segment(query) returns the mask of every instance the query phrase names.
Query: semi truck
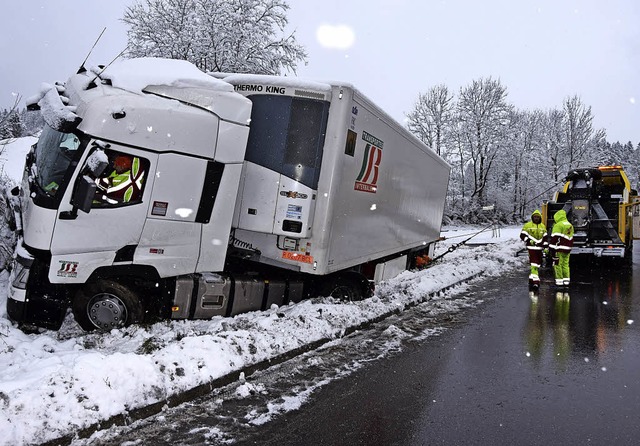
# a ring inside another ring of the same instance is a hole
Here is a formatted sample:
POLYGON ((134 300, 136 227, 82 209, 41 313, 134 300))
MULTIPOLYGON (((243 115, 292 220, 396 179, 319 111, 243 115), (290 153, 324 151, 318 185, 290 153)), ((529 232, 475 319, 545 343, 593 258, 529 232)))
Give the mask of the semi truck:
POLYGON ((625 259, 630 262, 632 260, 633 240, 640 236, 639 226, 640 222, 639 208, 637 205, 640 201, 636 190, 632 188, 629 180, 622 166, 615 165, 587 168, 576 168, 568 172, 563 188, 555 193, 553 199, 543 203, 542 210, 543 220, 550 232, 553 226, 555 213, 561 209, 565 210, 568 220, 574 225, 574 233, 572 255, 625 259))
POLYGON ((157 319, 205 319, 267 309, 318 295, 357 300, 371 295, 373 285, 411 267, 416 257, 431 254, 440 232, 450 168, 447 163, 349 83, 308 81, 292 77, 240 74, 208 75, 186 61, 141 58, 120 61, 106 67, 81 68, 64 83, 44 87, 28 101, 28 108, 41 110, 47 125, 27 156, 22 183, 11 191, 20 237, 11 276, 6 312, 13 321, 26 325, 58 330, 70 308, 77 323, 86 330, 107 330, 157 319))

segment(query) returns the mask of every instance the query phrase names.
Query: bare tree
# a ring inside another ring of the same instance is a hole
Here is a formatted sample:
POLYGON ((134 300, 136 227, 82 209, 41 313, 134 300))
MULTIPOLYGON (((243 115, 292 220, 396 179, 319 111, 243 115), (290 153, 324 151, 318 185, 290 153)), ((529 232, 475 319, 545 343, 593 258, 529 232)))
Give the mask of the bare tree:
POLYGON ((451 120, 453 96, 445 85, 441 84, 430 88, 425 94, 420 94, 417 102, 413 110, 407 115, 408 119, 407 128, 439 155, 442 154, 443 139, 447 127, 451 120))
POLYGON ((504 135, 509 123, 509 113, 512 107, 506 102, 507 93, 506 89, 499 81, 489 78, 473 81, 469 86, 461 88, 457 108, 458 117, 461 123, 462 138, 468 147, 473 168, 473 190, 471 197, 477 199, 479 205, 486 205, 486 187, 493 163, 503 147, 504 135))
POLYGON ((266 74, 280 74, 284 71, 295 72, 298 62, 306 62, 307 54, 302 46, 297 43, 294 34, 284 35, 283 31, 287 23, 286 12, 290 6, 283 0, 141 0, 126 9, 123 20, 129 27, 127 56, 132 57, 153 56, 187 60, 205 71, 234 72, 266 74))

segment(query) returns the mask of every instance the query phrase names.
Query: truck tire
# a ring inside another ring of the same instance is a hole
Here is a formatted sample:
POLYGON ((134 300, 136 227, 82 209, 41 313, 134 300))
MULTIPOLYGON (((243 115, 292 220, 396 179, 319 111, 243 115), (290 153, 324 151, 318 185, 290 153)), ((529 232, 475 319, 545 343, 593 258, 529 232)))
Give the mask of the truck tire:
POLYGON ((365 298, 365 290, 363 286, 363 280, 358 277, 354 275, 341 275, 340 274, 327 277, 325 281, 318 286, 318 296, 330 296, 336 299, 347 301, 359 301, 365 298))
POLYGON ((107 331, 116 328, 121 328, 133 324, 142 322, 144 317, 144 308, 137 294, 124 285, 108 279, 101 279, 84 287, 78 291, 72 303, 72 310, 77 323, 86 331, 98 330, 107 331))

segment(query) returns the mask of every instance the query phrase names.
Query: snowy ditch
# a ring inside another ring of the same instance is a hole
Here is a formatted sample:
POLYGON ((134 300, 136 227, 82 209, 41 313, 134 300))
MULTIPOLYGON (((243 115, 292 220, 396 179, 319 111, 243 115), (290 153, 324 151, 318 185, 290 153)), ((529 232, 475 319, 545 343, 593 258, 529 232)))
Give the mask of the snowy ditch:
MULTIPOLYGON (((106 334, 83 332, 69 315, 60 331, 26 334, 17 329, 6 317, 7 273, 0 273, 0 430, 3 434, 0 444, 12 445, 46 443, 68 444, 76 437, 84 438, 97 430, 149 416, 233 382, 293 357, 331 342, 338 342, 346 335, 418 304, 453 313, 468 305, 468 299, 457 299, 455 291, 442 291, 476 276, 498 276, 515 268, 524 267, 525 259, 515 255, 521 247, 518 238, 520 227, 502 228, 500 233, 487 231, 471 240, 479 245, 458 248, 427 270, 406 272, 378 287, 373 297, 360 302, 345 303, 328 298, 318 298, 265 311, 203 321, 170 321, 116 330, 106 334)), ((455 235, 475 233, 476 228, 459 228, 443 234, 450 239, 439 244, 436 254, 463 240, 455 235)))

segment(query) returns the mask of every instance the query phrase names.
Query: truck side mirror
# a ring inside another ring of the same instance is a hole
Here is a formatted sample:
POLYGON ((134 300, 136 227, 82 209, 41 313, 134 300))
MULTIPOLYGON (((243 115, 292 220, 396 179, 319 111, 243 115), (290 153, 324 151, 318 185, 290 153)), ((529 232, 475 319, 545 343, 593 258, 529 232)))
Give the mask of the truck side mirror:
POLYGON ((71 198, 71 204, 76 208, 81 210, 86 213, 90 211, 97 187, 95 181, 87 175, 84 175, 78 179, 74 192, 71 198))
POLYGON ((95 181, 87 175, 83 175, 77 179, 73 193, 71 197, 71 203, 73 207, 71 211, 61 212, 59 218, 65 220, 75 220, 77 217, 77 213, 78 209, 88 214, 91 209, 93 200, 97 187, 95 181))

